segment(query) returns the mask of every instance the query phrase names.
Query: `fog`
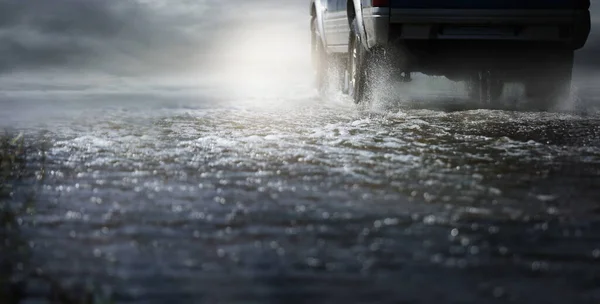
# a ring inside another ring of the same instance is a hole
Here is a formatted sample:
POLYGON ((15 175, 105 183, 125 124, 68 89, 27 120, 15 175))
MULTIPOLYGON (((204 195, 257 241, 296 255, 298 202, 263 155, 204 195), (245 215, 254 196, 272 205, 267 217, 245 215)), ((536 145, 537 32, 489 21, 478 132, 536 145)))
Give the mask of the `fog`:
POLYGON ((0 70, 3 75, 19 72, 47 72, 100 73, 118 76, 133 76, 153 74, 190 73, 206 68, 207 63, 212 62, 228 49, 237 49, 251 41, 260 40, 265 30, 285 30, 295 38, 306 41, 306 37, 297 37, 298 33, 292 30, 300 27, 304 28, 307 11, 304 1, 282 5, 273 1, 232 1, 202 0, 198 1, 180 0, 169 1, 153 0, 59 0, 55 1, 37 0, 16 1, 12 0, 1 0, 0 5, 0 70), (255 31, 248 31, 249 25, 253 26, 255 31))

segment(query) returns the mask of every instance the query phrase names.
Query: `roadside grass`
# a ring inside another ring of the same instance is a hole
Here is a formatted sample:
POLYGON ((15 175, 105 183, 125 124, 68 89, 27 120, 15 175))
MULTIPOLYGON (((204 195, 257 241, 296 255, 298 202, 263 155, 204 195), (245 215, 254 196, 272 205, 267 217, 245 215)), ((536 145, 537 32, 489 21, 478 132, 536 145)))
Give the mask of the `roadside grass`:
POLYGON ((36 147, 28 146, 25 137, 22 133, 15 135, 5 131, 0 136, 0 302, 8 304, 19 304, 31 300, 28 290, 31 283, 42 284, 48 291, 44 298, 48 303, 65 304, 110 304, 114 303, 110 296, 106 296, 96 286, 89 286, 66 289, 59 282, 43 271, 43 265, 37 265, 33 259, 30 244, 23 231, 28 224, 26 219, 35 213, 36 201, 35 190, 26 190, 24 195, 20 195, 16 199, 16 192, 20 191, 19 187, 34 180, 43 180, 45 173, 45 156, 47 149, 43 142, 36 147), (28 161, 33 154, 41 157, 37 162, 36 174, 31 174, 28 161))

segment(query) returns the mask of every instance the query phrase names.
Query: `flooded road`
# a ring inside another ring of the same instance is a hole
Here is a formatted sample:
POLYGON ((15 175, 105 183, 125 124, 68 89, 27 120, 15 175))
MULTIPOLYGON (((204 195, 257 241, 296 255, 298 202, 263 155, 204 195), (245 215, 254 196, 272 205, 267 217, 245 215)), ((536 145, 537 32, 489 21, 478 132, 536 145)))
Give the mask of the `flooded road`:
MULTIPOLYGON (((59 286, 67 294, 90 290, 117 303, 503 303, 599 303, 600 292, 600 115, 591 107, 586 112, 540 113, 510 110, 473 109, 448 98, 426 98, 430 103, 402 102, 362 108, 339 96, 320 101, 305 79, 270 96, 259 90, 238 95, 201 89, 183 93, 113 94, 27 93, 27 103, 19 89, 5 94, 1 120, 13 136, 23 131, 26 158, 23 179, 9 179, 13 191, 7 206, 15 210, 10 246, 3 247, 13 266, 7 274, 30 303, 40 303, 59 286), (38 278, 26 279, 30 273, 38 273, 38 278)), ((582 101, 594 101, 593 95, 581 95, 582 101)))

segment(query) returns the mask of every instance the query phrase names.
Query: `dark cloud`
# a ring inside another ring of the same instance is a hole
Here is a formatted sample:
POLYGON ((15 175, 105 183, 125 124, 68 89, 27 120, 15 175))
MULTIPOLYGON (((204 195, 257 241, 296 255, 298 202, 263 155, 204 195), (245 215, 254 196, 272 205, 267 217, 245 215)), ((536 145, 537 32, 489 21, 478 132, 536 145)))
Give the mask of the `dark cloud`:
POLYGON ((175 69, 186 65, 184 61, 195 61, 211 38, 212 32, 205 30, 211 21, 206 17, 221 12, 217 1, 194 1, 170 0, 167 5, 166 1, 116 0, 0 0, 0 70, 4 71, 32 69, 75 67, 92 68, 117 73, 128 73, 140 70, 165 69, 175 69))

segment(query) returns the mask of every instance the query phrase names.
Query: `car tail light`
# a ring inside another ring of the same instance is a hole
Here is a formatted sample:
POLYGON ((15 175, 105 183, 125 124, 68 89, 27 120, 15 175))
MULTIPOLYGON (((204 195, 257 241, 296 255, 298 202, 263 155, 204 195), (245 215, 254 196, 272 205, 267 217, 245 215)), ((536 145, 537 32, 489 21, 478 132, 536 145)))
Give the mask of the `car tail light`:
POLYGON ((372 0, 372 7, 389 7, 389 0, 372 0))

